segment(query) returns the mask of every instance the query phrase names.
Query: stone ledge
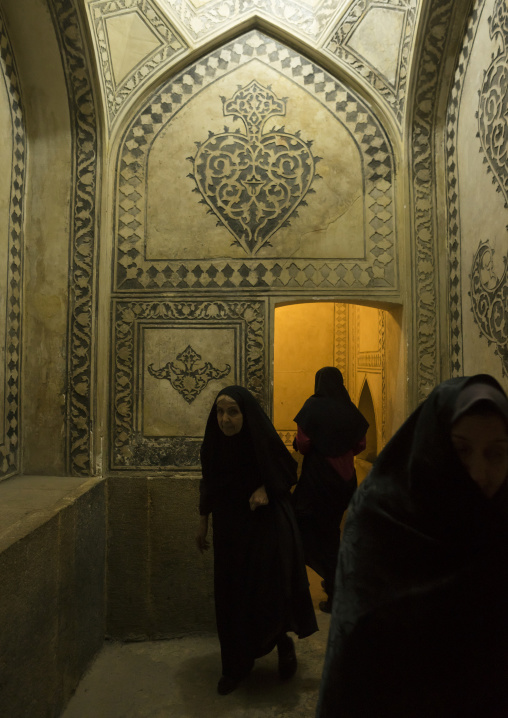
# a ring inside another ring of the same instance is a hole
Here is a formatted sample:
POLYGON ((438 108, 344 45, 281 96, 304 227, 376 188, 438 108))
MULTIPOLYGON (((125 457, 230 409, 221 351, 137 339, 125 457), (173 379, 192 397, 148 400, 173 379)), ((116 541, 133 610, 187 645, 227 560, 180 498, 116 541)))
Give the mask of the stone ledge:
POLYGON ((101 477, 88 478, 43 476, 37 475, 19 475, 0 482, 0 552, 4 551, 14 543, 23 538, 48 521, 61 510, 75 502, 80 496, 105 479, 101 477))

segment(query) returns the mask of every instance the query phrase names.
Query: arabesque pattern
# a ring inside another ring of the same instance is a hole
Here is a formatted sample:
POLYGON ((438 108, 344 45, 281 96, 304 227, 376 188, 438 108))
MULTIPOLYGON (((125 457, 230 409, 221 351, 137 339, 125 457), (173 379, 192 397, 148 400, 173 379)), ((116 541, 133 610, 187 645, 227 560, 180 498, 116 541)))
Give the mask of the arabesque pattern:
POLYGON ((199 451, 203 436, 165 436, 157 437, 145 436, 138 431, 140 412, 136 399, 139 395, 140 350, 136 338, 141 327, 145 325, 164 328, 169 326, 220 328, 224 326, 235 326, 240 341, 242 358, 237 367, 240 371, 239 382, 248 387, 264 407, 267 401, 265 342, 266 308, 265 302, 216 299, 205 301, 180 301, 116 300, 113 307, 114 327, 114 339, 112 351, 115 360, 111 404, 112 408, 111 425, 112 469, 133 468, 147 468, 153 466, 161 466, 177 468, 199 468, 199 451))
POLYGON ((176 356, 176 362, 170 361, 160 368, 156 370, 151 363, 148 367, 149 373, 155 378, 168 380, 173 388, 190 404, 195 400, 210 381, 225 378, 230 372, 231 366, 227 364, 224 369, 215 368, 209 361, 201 362, 202 357, 189 345, 176 356))
POLYGON ((504 0, 496 0, 493 14, 489 21, 491 38, 499 38, 499 47, 485 73, 482 86, 480 91, 478 117, 479 123, 479 135, 482 147, 489 170, 493 176, 493 181, 497 188, 504 196, 505 205, 508 209, 508 6, 504 0))
POLYGON ((248 255, 254 255, 260 247, 271 244, 271 236, 294 215, 297 207, 305 205, 304 198, 311 189, 317 158, 313 157, 310 147, 311 142, 304 142, 298 134, 289 134, 282 129, 263 132, 265 124, 271 117, 285 115, 286 100, 279 99, 272 91, 254 80, 247 87, 238 89, 232 98, 223 100, 224 116, 233 115, 243 120, 246 134, 225 130, 220 134, 209 133, 207 141, 198 144, 198 150, 193 160, 194 172, 192 176, 203 199, 248 255))
POLYGON ((496 354, 501 358, 503 375, 508 376, 508 256, 504 255, 504 270, 501 276, 497 276, 494 269, 493 260, 494 251, 490 245, 489 241, 481 242, 473 259, 471 274, 471 301, 473 316, 480 329, 482 335, 487 338, 489 344, 494 344, 496 354))
POLYGON ((328 288, 354 290, 370 288, 392 291, 398 288, 397 251, 394 193, 395 165, 392 147, 378 119, 360 97, 306 58, 254 30, 207 56, 174 78, 144 105, 127 130, 121 145, 117 175, 115 288, 120 291, 234 288, 270 288, 274 290, 328 288), (365 259, 347 261, 334 258, 304 259, 277 257, 268 259, 166 260, 145 260, 145 243, 147 164, 150 150, 157 135, 181 109, 209 84, 253 58, 258 58, 305 89, 348 129, 357 145, 364 171, 365 259))
POLYGON ((91 431, 94 364, 92 346, 96 315, 95 295, 96 241, 98 234, 96 224, 96 203, 98 160, 97 118, 91 80, 80 17, 73 0, 49 0, 59 38, 70 101, 71 123, 74 133, 73 140, 74 166, 79 169, 75 175, 71 199, 71 210, 68 319, 69 329, 67 413, 67 470, 71 475, 87 476, 93 473, 92 460, 92 436, 91 431))

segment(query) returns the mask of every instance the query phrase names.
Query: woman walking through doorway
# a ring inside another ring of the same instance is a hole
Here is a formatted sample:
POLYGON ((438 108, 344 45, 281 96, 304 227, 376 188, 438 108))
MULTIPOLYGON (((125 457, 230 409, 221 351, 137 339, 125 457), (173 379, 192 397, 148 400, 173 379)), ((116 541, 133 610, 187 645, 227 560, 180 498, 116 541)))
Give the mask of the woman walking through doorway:
POLYGON ((298 427, 294 447, 304 456, 301 474, 293 495, 293 502, 303 542, 306 562, 321 578, 328 599, 320 603, 321 611, 331 612, 335 571, 340 542, 340 526, 343 515, 357 486, 354 456, 365 449, 368 422, 352 402, 344 385, 342 373, 336 367, 325 367, 316 372, 314 393, 305 403, 294 419, 298 427))

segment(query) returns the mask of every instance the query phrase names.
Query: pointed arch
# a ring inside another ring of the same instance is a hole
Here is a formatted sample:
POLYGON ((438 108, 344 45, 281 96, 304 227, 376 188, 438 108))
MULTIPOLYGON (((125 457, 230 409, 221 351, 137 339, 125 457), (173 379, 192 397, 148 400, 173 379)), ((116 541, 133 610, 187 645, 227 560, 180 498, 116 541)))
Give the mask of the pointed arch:
POLYGON ((361 412, 369 423, 369 427, 367 431, 367 442, 365 450, 358 457, 372 463, 378 454, 377 427, 377 423, 374 403, 367 376, 365 378, 360 393, 358 407, 361 412))

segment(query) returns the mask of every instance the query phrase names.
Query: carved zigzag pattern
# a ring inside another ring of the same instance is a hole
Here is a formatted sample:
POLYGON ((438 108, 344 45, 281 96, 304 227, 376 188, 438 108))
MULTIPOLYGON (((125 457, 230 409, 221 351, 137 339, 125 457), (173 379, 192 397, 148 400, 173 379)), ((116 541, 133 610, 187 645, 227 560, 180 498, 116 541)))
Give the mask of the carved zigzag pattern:
POLYGON ((25 182, 25 162, 26 148, 25 125, 19 80, 6 28, 0 12, 0 74, 3 75, 8 96, 12 130, 12 165, 7 255, 6 259, 7 271, 7 293, 4 298, 5 306, 1 308, 6 314, 5 339, 6 354, 5 359, 5 400, 2 409, 4 413, 4 437, 0 436, 0 479, 19 472, 19 389, 22 348, 21 342, 22 328, 21 302, 22 297, 23 249, 23 225, 25 182))
POLYGON ((393 289, 396 284, 396 257, 393 189, 394 167, 393 153, 388 140, 377 119, 357 95, 340 84, 320 68, 300 55, 254 31, 213 53, 175 78, 153 97, 138 114, 127 131, 120 152, 117 180, 117 257, 115 287, 120 290, 153 290, 225 288, 328 288, 363 289, 367 287, 393 289), (295 260, 288 263, 286 259, 265 260, 189 261, 171 261, 144 262, 145 167, 150 148, 158 132, 179 110, 208 84, 254 56, 268 62, 271 66, 312 92, 350 130, 358 145, 364 162, 366 197, 367 261, 309 260, 295 260))

